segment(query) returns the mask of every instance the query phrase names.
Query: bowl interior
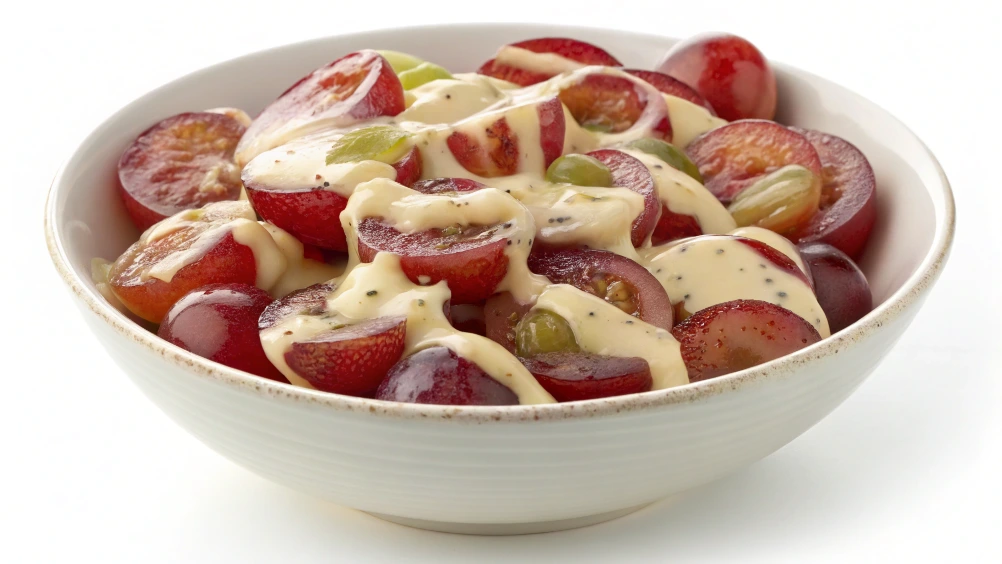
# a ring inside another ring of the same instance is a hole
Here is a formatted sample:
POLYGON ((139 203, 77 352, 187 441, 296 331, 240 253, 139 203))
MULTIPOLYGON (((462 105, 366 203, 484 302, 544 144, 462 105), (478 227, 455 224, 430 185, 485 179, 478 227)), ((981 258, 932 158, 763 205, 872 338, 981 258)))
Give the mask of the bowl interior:
MULTIPOLYGON (((117 191, 116 162, 128 143, 147 127, 172 114, 221 106, 236 106, 255 114, 305 73, 348 52, 362 48, 383 48, 410 52, 456 71, 472 71, 502 44, 535 36, 564 35, 591 41, 609 50, 628 66, 651 69, 674 39, 618 31, 511 24, 402 29, 326 38, 255 53, 193 73, 157 89, 119 111, 92 133, 72 156, 55 182, 52 205, 55 236, 82 285, 100 299, 89 277, 91 258, 114 259, 139 236, 126 214, 117 191)), ((926 149, 900 122, 870 102, 828 81, 798 70, 778 65, 780 121, 833 133, 853 142, 867 155, 874 168, 878 184, 878 223, 861 263, 873 289, 875 304, 883 303, 914 275, 931 252, 934 237, 948 207, 941 173, 926 149)))

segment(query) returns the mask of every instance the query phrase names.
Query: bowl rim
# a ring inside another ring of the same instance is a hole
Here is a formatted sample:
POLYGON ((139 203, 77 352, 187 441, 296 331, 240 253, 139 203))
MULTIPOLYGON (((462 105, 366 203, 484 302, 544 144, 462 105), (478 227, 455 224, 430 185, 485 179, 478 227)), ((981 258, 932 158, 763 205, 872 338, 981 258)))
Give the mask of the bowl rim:
MULTIPOLYGON (((738 391, 765 378, 773 379, 791 375, 796 367, 829 357, 855 345, 920 301, 939 276, 948 258, 955 234, 955 204, 950 184, 939 162, 920 138, 892 114, 861 96, 831 81, 789 65, 771 62, 783 74, 796 74, 814 79, 874 106, 900 125, 924 150, 939 177, 938 187, 930 187, 936 224, 931 246, 914 273, 882 303, 856 323, 834 335, 799 351, 754 367, 713 379, 665 389, 600 399, 566 403, 506 406, 446 406, 401 403, 333 394, 264 379, 195 355, 161 339, 126 316, 88 286, 71 264, 56 228, 57 194, 66 190, 64 178, 67 170, 80 155, 80 149, 102 136, 131 106, 179 81, 190 79, 243 59, 330 40, 328 36, 258 50, 190 72, 144 94, 108 116, 83 139, 61 165, 50 186, 45 204, 44 233, 50 257, 60 277, 82 304, 117 333, 148 349, 164 360, 199 377, 276 400, 311 405, 319 408, 409 419, 454 420, 480 424, 598 417, 700 401, 719 394, 738 391), (941 192, 942 212, 936 212, 936 188, 941 192)), ((382 33, 427 33, 434 30, 496 29, 500 31, 536 31, 549 35, 585 36, 596 33, 629 34, 639 39, 664 41, 670 37, 611 28, 509 23, 478 23, 393 27, 332 36, 357 40, 382 33)))

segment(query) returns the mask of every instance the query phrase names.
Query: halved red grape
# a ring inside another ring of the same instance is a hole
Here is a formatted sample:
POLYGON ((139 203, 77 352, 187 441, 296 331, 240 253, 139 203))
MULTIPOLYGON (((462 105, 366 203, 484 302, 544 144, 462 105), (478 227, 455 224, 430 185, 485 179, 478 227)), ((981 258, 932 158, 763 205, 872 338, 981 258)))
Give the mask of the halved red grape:
POLYGON ((671 76, 660 72, 634 69, 627 69, 626 72, 639 78, 647 82, 659 90, 660 92, 686 100, 704 108, 716 117, 717 114, 713 107, 702 95, 689 85, 671 76))
POLYGON ((613 186, 628 188, 644 197, 644 209, 633 222, 631 237, 632 244, 636 247, 640 247, 656 226, 658 219, 658 212, 661 206, 654 178, 643 162, 621 151, 610 149, 602 149, 588 153, 588 156, 595 158, 609 168, 613 177, 613 186))
POLYGON ((331 330, 304 341, 294 342, 284 356, 289 368, 319 390, 347 395, 371 397, 390 369, 400 358, 404 350, 406 330, 406 316, 393 316, 370 319, 331 330))
POLYGON ((393 367, 376 392, 375 399, 411 403, 447 405, 517 405, 519 401, 516 394, 493 378, 474 363, 459 356, 448 348, 438 346, 425 349, 401 360, 393 367))
POLYGON ((453 303, 476 303, 489 297, 507 273, 508 259, 504 252, 509 240, 500 232, 506 229, 505 225, 452 227, 403 234, 377 218, 365 218, 358 226, 358 252, 361 262, 371 262, 379 251, 399 254, 402 271, 416 284, 433 284, 445 279, 451 291, 453 303))
POLYGON ((630 259, 609 251, 589 249, 569 249, 556 251, 533 251, 528 260, 529 270, 547 277, 553 284, 569 284, 583 291, 597 296, 648 323, 666 329, 671 329, 673 322, 673 311, 671 302, 663 286, 647 269, 630 259))
MULTIPOLYGON (((621 66, 620 62, 604 50, 598 47, 585 42, 573 39, 548 37, 528 40, 515 43, 511 46, 538 53, 552 53, 573 61, 587 65, 621 66)), ((522 86, 527 86, 544 81, 554 75, 547 73, 542 73, 527 69, 523 69, 497 62, 496 58, 492 59, 482 65, 476 72, 518 84, 522 86)))
MULTIPOLYGON (((341 213, 347 206, 347 198, 331 190, 330 183, 316 178, 316 185, 277 189, 260 183, 257 177, 251 174, 249 167, 244 170, 243 179, 249 199, 255 210, 263 219, 287 231, 304 243, 327 249, 343 252, 347 250, 346 237, 339 219, 341 213)), ((406 186, 415 183, 420 176, 422 168, 420 151, 415 147, 393 166, 397 173, 396 181, 406 186)))
POLYGON ((856 264, 844 253, 833 246, 822 243, 812 243, 798 246, 798 250, 809 269, 813 278, 815 291, 819 303, 827 318, 832 333, 842 330, 863 317, 872 310, 872 294, 865 276, 856 264))
POLYGON ((820 242, 830 244, 855 259, 860 255, 876 220, 876 185, 874 173, 865 155, 849 142, 836 136, 816 131, 790 128, 803 135, 811 143, 818 153, 822 167, 822 187, 820 209, 793 237, 800 243, 820 242))
POLYGON ((169 342, 204 358, 266 378, 282 382, 289 382, 266 357, 259 338, 258 327, 259 316, 272 302, 272 298, 264 291, 248 284, 210 284, 189 292, 170 308, 158 330, 158 336, 169 342))
POLYGON ((387 61, 375 51, 363 50, 346 55, 314 71, 294 84, 261 112, 251 124, 236 150, 236 161, 243 166, 258 154, 284 143, 295 137, 311 133, 326 125, 346 126, 379 116, 393 116, 405 110, 403 89, 398 78, 387 61))
POLYGON ((545 390, 551 394, 558 402, 581 401, 643 392, 651 390, 653 383, 649 365, 644 359, 632 357, 617 357, 578 352, 556 352, 541 354, 526 358, 519 359, 545 390))
POLYGON ((240 194, 240 168, 233 162, 234 151, 245 129, 235 118, 220 113, 203 112, 199 113, 184 113, 165 119, 139 135, 121 157, 118 166, 121 194, 127 210, 134 223, 143 230, 164 219, 186 209, 198 208, 210 202, 237 199, 240 194))
MULTIPOLYGON (((487 144, 483 145, 472 135, 460 130, 453 131, 447 139, 447 145, 459 164, 471 173, 483 177, 509 176, 518 172, 523 152, 538 150, 534 147, 521 147, 518 137, 510 126, 507 117, 509 113, 524 111, 525 105, 506 109, 495 119, 485 126, 487 144)), ((562 153, 565 131, 564 116, 560 100, 553 98, 544 101, 533 102, 539 122, 540 147, 543 157, 543 170, 562 153)))
POLYGON ((222 202, 209 205, 201 210, 190 210, 182 213, 191 215, 191 221, 179 221, 177 228, 151 240, 144 237, 128 248, 110 267, 108 282, 116 297, 134 314, 153 323, 159 323, 170 307, 191 290, 213 283, 229 283, 256 284, 257 270, 254 254, 250 248, 237 242, 225 226, 236 218, 244 218, 252 212, 246 202, 222 202), (198 251, 166 281, 150 275, 158 266, 177 253, 189 252, 193 248, 198 251))
POLYGON ((789 354, 821 340, 821 336, 813 326, 801 317, 779 306, 767 302, 755 300, 736 300, 718 304, 697 312, 674 327, 672 333, 681 345, 681 354, 687 368, 690 382, 705 380, 752 367, 789 354))
POLYGON ((763 176, 788 165, 800 165, 821 178, 821 163, 817 152, 806 137, 774 122, 763 120, 745 120, 731 123, 711 131, 693 141, 686 149, 688 156, 698 166, 706 187, 726 206, 741 192, 763 176))
POLYGON ((518 302, 510 292, 502 292, 492 296, 486 300, 484 308, 485 328, 485 336, 501 345, 514 354, 516 350, 515 328, 521 318, 531 309, 532 304, 518 302))
POLYGON ((658 71, 672 76, 693 87, 711 103, 721 117, 730 121, 753 118, 770 120, 774 117, 776 105, 776 80, 772 69, 764 55, 750 42, 735 35, 720 33, 708 33, 692 37, 675 45, 657 67, 658 71))
POLYGON ((341 212, 347 207, 347 199, 335 192, 318 187, 300 190, 260 190, 247 185, 246 190, 250 201, 259 215, 264 219, 289 232, 304 243, 331 250, 347 251, 346 238, 339 219, 341 212))
POLYGON ((663 111, 649 124, 650 130, 644 132, 648 136, 671 141, 672 135, 671 123, 663 100, 650 97, 650 93, 635 82, 623 76, 600 73, 593 73, 585 76, 576 83, 566 86, 559 93, 560 100, 579 124, 583 127, 604 132, 617 133, 626 131, 636 126, 647 109, 648 104, 656 104, 663 111))
POLYGON ((414 183, 411 188, 419 192, 427 194, 440 194, 473 192, 488 187, 477 181, 470 179, 456 177, 454 178, 436 178, 421 180, 414 183))

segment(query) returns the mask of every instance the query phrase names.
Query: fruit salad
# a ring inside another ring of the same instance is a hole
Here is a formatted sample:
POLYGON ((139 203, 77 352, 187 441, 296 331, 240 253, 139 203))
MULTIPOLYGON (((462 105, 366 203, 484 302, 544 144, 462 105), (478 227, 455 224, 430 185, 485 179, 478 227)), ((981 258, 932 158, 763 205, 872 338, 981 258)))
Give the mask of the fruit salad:
POLYGON ((137 137, 118 162, 119 192, 141 236, 115 261, 94 260, 94 281, 108 299, 154 328, 160 337, 195 354, 260 377, 326 392, 400 402, 451 405, 507 405, 581 401, 688 385, 771 361, 822 340, 854 323, 873 307, 867 280, 856 264, 875 222, 875 176, 865 156, 846 139, 773 121, 778 101, 775 77, 765 56, 749 42, 729 34, 696 36, 673 47, 655 70, 628 68, 603 48, 570 38, 539 38, 506 45, 474 72, 456 73, 403 52, 365 50, 347 54, 301 78, 252 119, 238 108, 219 108, 167 117, 137 137))

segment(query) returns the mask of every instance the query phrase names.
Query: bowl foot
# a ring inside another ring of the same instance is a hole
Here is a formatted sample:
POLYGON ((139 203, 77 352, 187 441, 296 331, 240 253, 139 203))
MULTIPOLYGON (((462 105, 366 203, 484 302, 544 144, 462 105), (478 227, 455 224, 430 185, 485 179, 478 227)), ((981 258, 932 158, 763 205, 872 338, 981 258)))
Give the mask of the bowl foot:
POLYGON ((377 513, 369 513, 376 517, 393 523, 420 529, 448 533, 474 535, 492 535, 497 536, 531 534, 553 532, 583 527, 610 521, 634 512, 648 505, 644 504, 634 507, 582 517, 550 521, 518 523, 466 523, 435 521, 409 518, 377 513))

